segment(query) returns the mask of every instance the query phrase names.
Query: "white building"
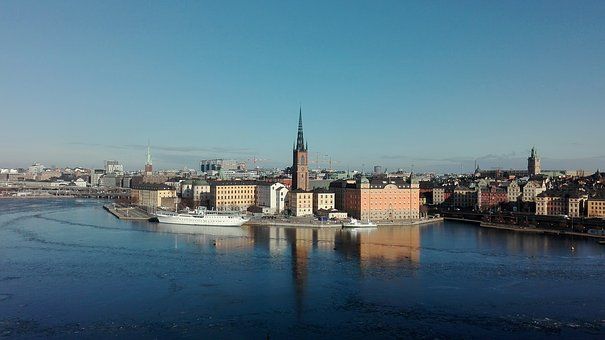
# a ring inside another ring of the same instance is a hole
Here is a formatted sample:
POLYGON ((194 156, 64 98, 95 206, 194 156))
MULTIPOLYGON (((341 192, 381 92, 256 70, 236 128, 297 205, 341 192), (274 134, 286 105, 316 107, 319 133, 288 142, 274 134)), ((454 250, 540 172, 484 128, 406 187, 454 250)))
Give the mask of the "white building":
POLYGON ((30 166, 29 165, 28 172, 31 173, 38 174, 43 172, 45 167, 41 164, 37 163, 35 163, 30 166))
POLYGON ((118 174, 123 174, 124 170, 123 169, 123 165, 121 165, 118 161, 114 160, 107 160, 105 163, 105 172, 109 174, 113 173, 118 174))
POLYGON ((280 213, 285 210, 286 196, 289 190, 281 183, 262 183, 257 186, 256 191, 256 205, 263 208, 268 208, 268 213, 272 214, 276 214, 280 213))
POLYGON ((78 178, 78 179, 74 181, 75 186, 78 187, 87 187, 88 184, 87 183, 84 179, 80 178, 78 178))

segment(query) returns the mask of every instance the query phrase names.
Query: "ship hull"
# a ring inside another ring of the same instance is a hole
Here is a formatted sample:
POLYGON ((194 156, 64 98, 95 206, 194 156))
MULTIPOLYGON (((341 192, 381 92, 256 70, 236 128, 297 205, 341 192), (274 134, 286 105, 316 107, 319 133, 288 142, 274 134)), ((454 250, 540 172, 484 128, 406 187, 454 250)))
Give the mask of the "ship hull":
POLYGON ((157 218, 160 223, 164 223, 186 225, 212 226, 233 227, 239 227, 249 220, 236 216, 206 216, 202 217, 182 216, 169 216, 157 215, 157 218))

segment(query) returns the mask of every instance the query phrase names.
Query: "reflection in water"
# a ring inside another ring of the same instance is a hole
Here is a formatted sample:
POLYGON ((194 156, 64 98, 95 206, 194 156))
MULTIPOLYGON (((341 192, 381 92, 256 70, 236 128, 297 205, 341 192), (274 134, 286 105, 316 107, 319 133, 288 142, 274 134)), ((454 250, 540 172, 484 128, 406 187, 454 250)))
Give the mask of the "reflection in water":
MULTIPOLYGON (((239 250, 252 248, 254 243, 254 239, 249 237, 246 229, 238 227, 224 227, 206 226, 184 225, 161 223, 150 223, 148 229, 157 232, 185 235, 185 241, 203 246, 212 245, 217 249, 227 251, 237 249, 239 250)), ((175 248, 178 243, 177 239, 175 239, 175 248)))
POLYGON ((159 232, 180 234, 187 235, 185 241, 204 247, 211 244, 218 249, 225 250, 261 248, 267 250, 274 256, 290 256, 292 276, 295 293, 297 312, 300 316, 302 312, 306 284, 308 280, 308 263, 311 251, 333 251, 347 258, 358 261, 360 269, 366 269, 370 266, 377 265, 402 263, 418 263, 420 259, 420 226, 381 227, 376 229, 353 229, 327 228, 321 229, 281 227, 217 227, 178 225, 157 223, 150 225, 150 229, 159 232))

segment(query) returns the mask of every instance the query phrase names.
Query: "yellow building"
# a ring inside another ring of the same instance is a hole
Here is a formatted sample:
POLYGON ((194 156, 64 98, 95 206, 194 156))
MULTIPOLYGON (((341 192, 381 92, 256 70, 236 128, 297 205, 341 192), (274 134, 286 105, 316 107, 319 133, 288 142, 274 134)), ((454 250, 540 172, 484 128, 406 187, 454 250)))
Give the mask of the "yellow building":
POLYGON ((596 217, 605 218, 605 195, 597 195, 599 196, 590 197, 587 201, 587 217, 596 217))
POLYGON ((304 191, 302 190, 293 190, 288 193, 288 206, 290 210, 291 215, 296 216, 308 216, 313 215, 313 192, 304 191))
POLYGON ((134 186, 131 190, 131 197, 134 204, 148 208, 154 209, 160 207, 174 209, 177 197, 176 193, 176 189, 173 188, 164 184, 141 183, 134 186))
POLYGON ((214 181, 210 183, 210 208, 220 210, 246 210, 251 206, 255 205, 256 189, 257 183, 253 181, 214 181))
POLYGON ((313 193, 313 213, 315 213, 319 210, 325 210, 330 211, 335 208, 335 195, 334 193, 321 190, 315 190, 313 193))

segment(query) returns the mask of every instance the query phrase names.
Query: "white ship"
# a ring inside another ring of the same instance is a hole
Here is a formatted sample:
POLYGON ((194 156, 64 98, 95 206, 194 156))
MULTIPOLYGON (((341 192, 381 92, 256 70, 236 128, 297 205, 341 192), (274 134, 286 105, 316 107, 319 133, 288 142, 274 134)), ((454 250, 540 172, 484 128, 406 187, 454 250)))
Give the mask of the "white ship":
POLYGON ((200 207, 194 210, 186 210, 181 212, 159 211, 156 214, 158 221, 162 223, 189 225, 216 226, 222 226, 239 227, 250 219, 244 217, 237 211, 222 211, 208 210, 204 207, 200 207))
POLYGON ((352 218, 350 222, 343 222, 342 225, 343 228, 377 228, 376 224, 370 221, 362 222, 356 219, 352 218))

